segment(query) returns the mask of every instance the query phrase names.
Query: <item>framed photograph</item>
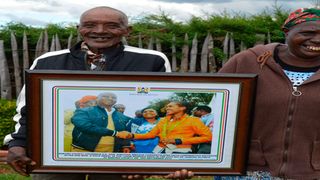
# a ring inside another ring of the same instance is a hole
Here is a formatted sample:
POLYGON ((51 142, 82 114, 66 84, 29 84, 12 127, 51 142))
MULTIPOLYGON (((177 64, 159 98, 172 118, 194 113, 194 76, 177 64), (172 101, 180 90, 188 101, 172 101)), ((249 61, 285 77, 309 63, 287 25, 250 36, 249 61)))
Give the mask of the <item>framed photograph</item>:
POLYGON ((31 173, 92 173, 167 174, 184 168, 192 171, 199 175, 209 175, 220 174, 239 175, 245 172, 245 167, 251 115, 251 108, 255 94, 256 74, 219 74, 197 73, 155 73, 70 71, 26 70, 26 101, 28 124, 28 154, 38 165, 28 168, 31 173), (179 119, 173 119, 172 114, 175 110, 171 103, 183 102, 183 116, 179 119), (145 114, 148 109, 157 115, 154 116, 155 121, 151 123, 145 114), (139 134, 144 134, 152 131, 154 135, 142 140, 137 138, 139 134), (112 95, 111 109, 101 106, 112 95), (205 107, 206 114, 199 114, 202 107, 205 107), (130 135, 126 137, 117 137, 124 132, 130 135), (121 106, 123 111, 114 109, 121 106), (174 120, 175 125, 169 125, 174 120))

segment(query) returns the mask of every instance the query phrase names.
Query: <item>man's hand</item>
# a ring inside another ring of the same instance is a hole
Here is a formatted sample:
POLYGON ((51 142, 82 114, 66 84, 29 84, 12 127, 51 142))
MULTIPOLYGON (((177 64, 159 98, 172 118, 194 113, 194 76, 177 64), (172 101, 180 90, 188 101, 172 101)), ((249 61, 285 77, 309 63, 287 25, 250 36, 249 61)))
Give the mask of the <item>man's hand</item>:
POLYGON ((35 165, 36 163, 26 156, 26 151, 24 147, 20 147, 16 146, 17 147, 13 147, 9 148, 7 158, 7 162, 15 171, 24 176, 29 176, 29 175, 26 170, 27 165, 35 165))
POLYGON ((178 180, 191 179, 194 175, 195 174, 191 171, 185 170, 187 169, 183 169, 179 171, 175 171, 175 172, 170 174, 166 176, 164 176, 164 178, 169 179, 180 179, 178 180))
MULTIPOLYGON (((194 176, 194 173, 191 171, 185 170, 187 169, 183 169, 179 171, 175 171, 174 173, 169 174, 165 176, 158 175, 152 176, 150 177, 153 178, 160 178, 173 179, 177 179, 181 180, 190 179, 194 176)), ((147 175, 122 175, 122 178, 125 179, 131 179, 142 180, 151 176, 147 175)))
POLYGON ((123 153, 130 153, 131 151, 130 147, 124 147, 123 149, 123 153))
POLYGON ((124 139, 130 139, 132 136, 130 132, 126 131, 119 131, 121 132, 117 132, 116 137, 124 139))

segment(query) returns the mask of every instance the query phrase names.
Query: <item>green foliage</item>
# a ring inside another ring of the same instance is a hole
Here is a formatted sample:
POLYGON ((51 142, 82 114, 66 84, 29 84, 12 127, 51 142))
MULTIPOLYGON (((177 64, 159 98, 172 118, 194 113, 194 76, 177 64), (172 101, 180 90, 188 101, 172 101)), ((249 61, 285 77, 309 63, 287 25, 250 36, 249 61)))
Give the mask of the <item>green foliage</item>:
POLYGON ((20 175, 16 173, 7 173, 9 174, 3 173, 5 174, 0 174, 0 179, 3 180, 29 180, 33 179, 31 177, 27 177, 20 175))
MULTIPOLYGON (((138 46, 139 40, 139 35, 141 35, 144 49, 146 48, 151 38, 159 40, 162 46, 162 50, 170 60, 171 56, 172 38, 176 38, 175 44, 176 48, 177 62, 179 64, 181 57, 181 50, 184 43, 185 33, 189 36, 188 44, 191 45, 193 37, 197 34, 199 45, 203 44, 205 37, 209 33, 213 36, 215 49, 215 58, 220 62, 223 58, 222 50, 224 38, 227 32, 232 32, 236 49, 236 53, 240 51, 239 46, 242 42, 247 47, 252 47, 258 41, 256 34, 267 35, 269 33, 271 37, 271 42, 285 42, 285 37, 280 28, 288 15, 289 11, 277 5, 275 0, 275 4, 258 14, 250 15, 245 15, 240 13, 231 15, 226 12, 219 14, 209 14, 199 17, 193 16, 188 22, 177 22, 163 11, 159 14, 151 14, 140 17, 131 24, 133 29, 130 35, 127 39, 128 43, 133 46, 138 46)), ((11 56, 10 33, 15 32, 21 57, 22 52, 22 42, 23 32, 26 32, 29 48, 30 60, 33 60, 34 56, 35 48, 41 32, 47 30, 50 43, 53 36, 57 34, 61 42, 62 48, 66 48, 69 35, 73 34, 73 44, 75 43, 77 34, 76 24, 49 24, 45 27, 35 27, 27 26, 21 23, 16 23, 12 22, 0 27, 0 39, 4 40, 5 44, 6 55, 9 63, 11 56)))
POLYGON ((213 52, 215 56, 216 62, 220 64, 222 64, 222 62, 226 57, 226 56, 223 51, 222 49, 218 48, 215 47, 213 50, 213 52))
POLYGON ((67 40, 71 32, 73 36, 77 35, 76 25, 72 24, 66 26, 61 24, 49 24, 45 27, 34 27, 25 25, 21 23, 10 22, 5 25, 0 26, 0 40, 4 40, 4 44, 6 55, 6 57, 10 59, 11 55, 11 39, 10 35, 12 31, 15 35, 17 40, 19 50, 22 54, 22 45, 23 33, 26 32, 27 40, 28 38, 28 43, 29 51, 31 59, 33 59, 36 45, 39 38, 40 34, 46 30, 47 30, 50 43, 53 36, 57 34, 60 40, 62 48, 66 48, 67 44, 67 40))
POLYGON ((16 105, 15 101, 11 101, 5 100, 0 99, 0 149, 3 145, 3 140, 5 136, 6 135, 14 131, 14 127, 15 123, 12 119, 16 112, 15 109, 16 109, 16 105))
POLYGON ((74 113, 74 110, 70 109, 68 109, 64 111, 64 124, 67 125, 71 124, 71 119, 74 113))

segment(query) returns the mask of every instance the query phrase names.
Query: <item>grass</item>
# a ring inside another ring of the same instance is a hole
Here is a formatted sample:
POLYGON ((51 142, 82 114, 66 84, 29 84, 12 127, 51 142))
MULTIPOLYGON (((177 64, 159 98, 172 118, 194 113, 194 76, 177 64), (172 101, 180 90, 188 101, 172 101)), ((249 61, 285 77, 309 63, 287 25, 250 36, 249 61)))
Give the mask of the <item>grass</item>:
POLYGON ((31 177, 25 177, 18 174, 0 174, 0 179, 3 180, 31 180, 31 177))
MULTIPOLYGON (((25 177, 18 174, 13 171, 9 166, 4 164, 0 164, 0 180, 31 180, 31 177, 25 177)), ((196 176, 191 179, 193 180, 213 180, 213 178, 212 177, 196 176)), ((158 177, 150 177, 145 180, 165 180, 164 178, 158 177)))
POLYGON ((5 164, 0 164, 0 180, 31 180, 31 177, 25 177, 18 174, 7 165, 5 164))

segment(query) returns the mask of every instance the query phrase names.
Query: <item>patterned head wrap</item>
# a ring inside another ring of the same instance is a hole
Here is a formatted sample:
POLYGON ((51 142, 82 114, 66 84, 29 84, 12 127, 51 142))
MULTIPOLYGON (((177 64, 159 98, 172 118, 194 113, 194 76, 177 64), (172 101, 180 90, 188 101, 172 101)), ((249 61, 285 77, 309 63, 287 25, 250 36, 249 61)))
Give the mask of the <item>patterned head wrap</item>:
POLYGON ((320 19, 320 9, 316 8, 300 8, 291 13, 284 23, 282 27, 283 32, 287 32, 291 29, 290 28, 296 25, 304 22, 313 21, 319 21, 320 19))

